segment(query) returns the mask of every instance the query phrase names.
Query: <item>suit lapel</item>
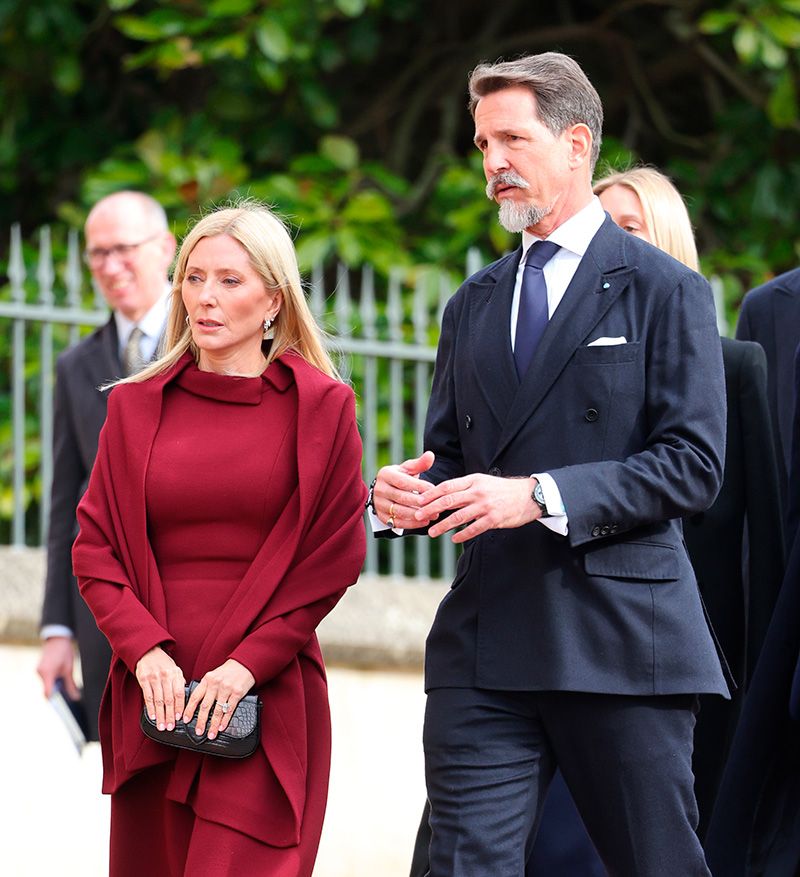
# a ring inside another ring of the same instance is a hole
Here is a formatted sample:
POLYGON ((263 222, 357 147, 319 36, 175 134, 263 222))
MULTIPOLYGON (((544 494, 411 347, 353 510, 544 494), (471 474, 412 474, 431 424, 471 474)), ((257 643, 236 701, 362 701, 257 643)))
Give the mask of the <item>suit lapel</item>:
POLYGON ((517 269, 522 252, 520 248, 496 266, 496 271, 481 283, 476 283, 470 291, 470 350, 478 383, 492 412, 501 426, 506 420, 519 384, 512 353, 510 337, 510 314, 517 269))
POLYGON ((625 235, 607 218, 593 239, 563 297, 545 331, 528 370, 517 392, 502 431, 495 457, 501 454, 540 404, 574 353, 627 286, 636 267, 625 264, 622 243, 625 235))
POLYGON ((118 340, 115 320, 112 314, 108 322, 100 329, 95 337, 96 345, 86 360, 92 383, 92 386, 96 387, 121 377, 121 368, 118 349, 118 340))

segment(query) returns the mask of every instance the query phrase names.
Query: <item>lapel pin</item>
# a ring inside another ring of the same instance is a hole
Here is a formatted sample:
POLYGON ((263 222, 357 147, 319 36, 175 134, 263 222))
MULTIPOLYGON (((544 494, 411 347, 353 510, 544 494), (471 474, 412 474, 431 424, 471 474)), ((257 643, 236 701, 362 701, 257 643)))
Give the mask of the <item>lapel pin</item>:
POLYGON ((605 282, 601 285, 604 290, 610 288, 610 284, 609 282, 605 282))

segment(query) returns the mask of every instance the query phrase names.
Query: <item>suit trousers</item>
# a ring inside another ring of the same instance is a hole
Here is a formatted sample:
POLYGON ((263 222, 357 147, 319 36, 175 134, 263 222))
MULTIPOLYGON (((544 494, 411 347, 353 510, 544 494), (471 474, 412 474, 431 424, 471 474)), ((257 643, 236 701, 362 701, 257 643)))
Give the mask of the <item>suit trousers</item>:
POLYGON ((594 845, 611 877, 708 877, 709 873, 696 832, 698 816, 694 794, 691 761, 697 699, 694 695, 635 696, 573 692, 522 692, 464 688, 437 688, 428 692, 423 736, 428 794, 431 805, 430 877, 523 877, 536 834, 546 793, 556 768, 560 768, 594 845))

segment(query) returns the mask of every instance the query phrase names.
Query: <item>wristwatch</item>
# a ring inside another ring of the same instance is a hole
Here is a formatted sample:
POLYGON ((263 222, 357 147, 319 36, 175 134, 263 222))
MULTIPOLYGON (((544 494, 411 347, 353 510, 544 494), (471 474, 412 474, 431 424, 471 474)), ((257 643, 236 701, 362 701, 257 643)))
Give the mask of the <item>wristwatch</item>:
POLYGON ((531 498, 538 506, 541 512, 541 517, 549 517, 551 516, 547 508, 541 483, 538 480, 531 494, 531 498))

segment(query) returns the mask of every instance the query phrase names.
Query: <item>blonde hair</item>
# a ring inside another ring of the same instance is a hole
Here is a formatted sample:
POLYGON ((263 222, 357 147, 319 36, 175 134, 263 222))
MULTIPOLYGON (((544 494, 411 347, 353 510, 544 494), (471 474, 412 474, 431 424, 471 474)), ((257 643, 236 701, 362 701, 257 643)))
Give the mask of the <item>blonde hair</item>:
POLYGON ((189 257, 193 249, 202 238, 223 235, 231 237, 244 247, 254 270, 258 273, 267 288, 282 292, 282 303, 274 322, 272 342, 264 352, 268 365, 287 351, 295 352, 328 376, 340 379, 325 347, 324 334, 316 322, 306 301, 292 240, 284 223, 268 208, 254 199, 247 199, 230 206, 217 209, 201 218, 185 235, 177 256, 172 284, 170 309, 161 355, 157 360, 136 374, 116 383, 141 382, 165 371, 175 364, 186 351, 190 349, 197 363, 200 352, 192 340, 191 330, 186 321, 187 313, 182 298, 181 289, 189 257))
POLYGON ((699 271, 699 259, 691 223, 686 206, 679 192, 668 177, 653 167, 637 167, 609 174, 594 182, 593 191, 597 195, 614 185, 621 185, 634 192, 640 201, 648 231, 652 239, 652 243, 693 270, 699 271))

